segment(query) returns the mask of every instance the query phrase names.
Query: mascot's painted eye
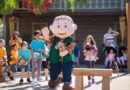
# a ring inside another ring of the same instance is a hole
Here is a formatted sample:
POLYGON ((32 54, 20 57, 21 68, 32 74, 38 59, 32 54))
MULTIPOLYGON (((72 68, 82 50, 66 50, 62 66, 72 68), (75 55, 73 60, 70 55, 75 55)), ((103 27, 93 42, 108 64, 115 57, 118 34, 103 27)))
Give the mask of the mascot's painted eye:
POLYGON ((60 28, 59 24, 58 27, 59 28, 60 28))
POLYGON ((67 25, 66 25, 63 27, 67 28, 67 25))

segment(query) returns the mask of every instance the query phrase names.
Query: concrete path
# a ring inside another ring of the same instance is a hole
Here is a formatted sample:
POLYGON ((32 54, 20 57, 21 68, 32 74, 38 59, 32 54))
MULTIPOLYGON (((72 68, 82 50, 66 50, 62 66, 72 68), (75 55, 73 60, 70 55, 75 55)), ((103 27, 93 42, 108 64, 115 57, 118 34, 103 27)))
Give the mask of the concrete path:
MULTIPOLYGON (((42 73, 42 77, 41 75, 42 81, 41 79, 40 85, 34 86, 33 86, 29 83, 26 82, 26 78, 24 79, 24 83, 23 85, 19 85, 20 73, 17 73, 16 78, 16 80, 14 81, 10 81, 6 75, 6 82, 2 83, 0 83, 0 90, 62 90, 62 84, 63 86, 62 82, 56 89, 50 89, 47 84, 48 84, 48 81, 45 81, 45 78, 43 72, 42 73)), ((120 73, 120 76, 119 76, 115 73, 113 73, 112 77, 109 79, 111 79, 110 86, 112 87, 110 87, 111 89, 109 90, 130 90, 130 74, 126 73, 120 73)), ((84 90, 101 90, 102 82, 102 77, 95 77, 96 81, 95 84, 94 84, 90 87, 87 86, 87 81, 88 83, 87 76, 84 76, 84 90)), ((75 84, 75 76, 71 76, 73 77, 72 84, 73 87, 75 84)))

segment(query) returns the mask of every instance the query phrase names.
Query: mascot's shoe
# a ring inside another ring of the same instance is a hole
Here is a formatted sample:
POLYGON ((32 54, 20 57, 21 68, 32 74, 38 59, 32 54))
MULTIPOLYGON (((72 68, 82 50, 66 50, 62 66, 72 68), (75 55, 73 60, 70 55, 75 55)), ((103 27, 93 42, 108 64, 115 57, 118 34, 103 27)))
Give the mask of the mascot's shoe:
POLYGON ((50 80, 48 83, 48 84, 50 88, 54 88, 60 84, 61 80, 62 79, 58 79, 58 80, 53 81, 55 80, 50 80))
POLYGON ((74 90, 74 88, 72 86, 68 85, 63 85, 62 90, 74 90))

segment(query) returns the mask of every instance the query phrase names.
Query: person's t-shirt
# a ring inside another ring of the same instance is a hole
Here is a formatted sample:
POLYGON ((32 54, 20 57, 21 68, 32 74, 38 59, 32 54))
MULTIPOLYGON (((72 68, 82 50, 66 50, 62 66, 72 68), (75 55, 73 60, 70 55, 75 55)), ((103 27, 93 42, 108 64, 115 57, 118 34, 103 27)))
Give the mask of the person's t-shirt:
POLYGON ((77 45, 75 45, 74 50, 74 55, 75 57, 79 57, 79 55, 80 47, 77 45))
POLYGON ((31 56, 31 51, 29 49, 25 50, 23 50, 21 49, 18 53, 19 56, 23 59, 28 61, 31 56))
POLYGON ((85 57, 85 60, 88 61, 95 61, 96 60, 96 56, 94 55, 93 51, 85 51, 83 52, 87 53, 85 57))
POLYGON ((4 60, 5 58, 6 57, 7 57, 6 49, 3 47, 1 48, 0 49, 0 59, 4 60))
POLYGON ((38 40, 33 40, 30 44, 30 48, 33 49, 34 54, 35 53, 39 53, 39 55, 38 59, 41 60, 42 60, 42 51, 38 51, 38 49, 45 49, 46 48, 45 44, 42 40, 36 41, 38 40))
POLYGON ((105 34, 104 37, 106 39, 106 43, 109 44, 110 43, 114 43, 115 39, 114 35, 112 34, 105 34))
POLYGON ((11 50, 11 58, 12 58, 10 62, 10 64, 17 64, 16 58, 17 60, 18 58, 18 49, 17 51, 11 50), (13 59, 14 58, 16 59, 13 59))

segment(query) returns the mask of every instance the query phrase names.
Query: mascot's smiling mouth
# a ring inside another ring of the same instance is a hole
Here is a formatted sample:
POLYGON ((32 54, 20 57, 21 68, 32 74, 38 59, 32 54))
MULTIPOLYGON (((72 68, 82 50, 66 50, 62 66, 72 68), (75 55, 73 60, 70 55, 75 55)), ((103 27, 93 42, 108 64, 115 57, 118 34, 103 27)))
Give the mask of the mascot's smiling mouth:
POLYGON ((66 35, 66 33, 57 33, 60 35, 66 35))

